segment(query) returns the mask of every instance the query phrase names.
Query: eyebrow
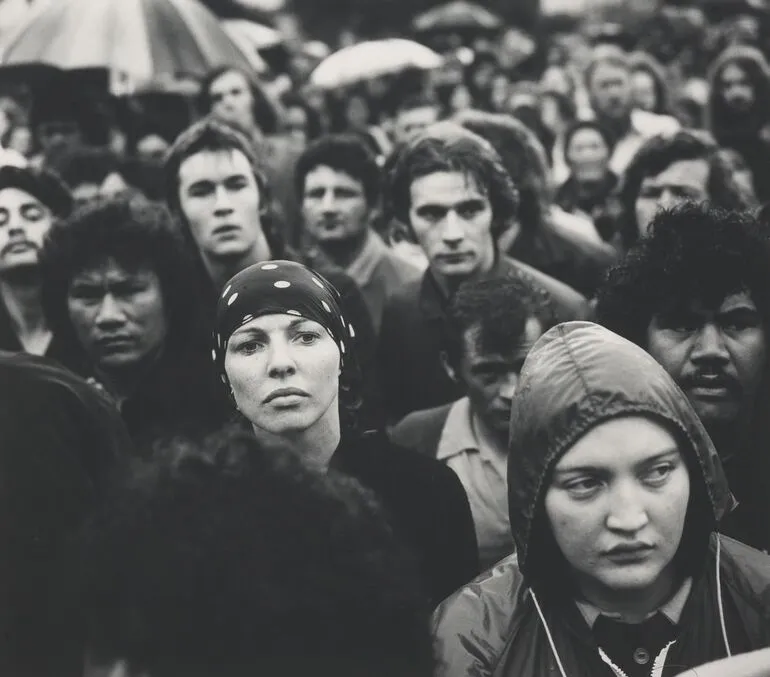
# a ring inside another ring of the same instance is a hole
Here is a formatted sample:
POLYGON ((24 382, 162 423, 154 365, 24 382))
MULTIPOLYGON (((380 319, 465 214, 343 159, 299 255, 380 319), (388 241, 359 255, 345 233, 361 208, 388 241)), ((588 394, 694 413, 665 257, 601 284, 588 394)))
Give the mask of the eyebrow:
MULTIPOLYGON (((247 328, 242 326, 237 328, 233 333, 232 336, 239 335, 267 335, 267 332, 263 329, 256 327, 249 327, 247 328)), ((298 318, 291 321, 285 330, 288 331, 293 330, 305 323, 311 321, 307 318, 298 318)))
POLYGON ((485 199, 481 196, 478 197, 473 197, 457 202, 449 204, 427 202, 417 206, 417 211, 428 208, 429 209, 443 209, 447 210, 459 208, 460 207, 483 203, 485 199))
MULTIPOLYGON (((554 477, 575 473, 604 471, 607 469, 601 466, 587 464, 581 465, 569 466, 565 468, 554 467, 554 477)), ((637 468, 651 465, 675 455, 681 454, 678 447, 672 447, 653 456, 643 460, 635 464, 637 468)))

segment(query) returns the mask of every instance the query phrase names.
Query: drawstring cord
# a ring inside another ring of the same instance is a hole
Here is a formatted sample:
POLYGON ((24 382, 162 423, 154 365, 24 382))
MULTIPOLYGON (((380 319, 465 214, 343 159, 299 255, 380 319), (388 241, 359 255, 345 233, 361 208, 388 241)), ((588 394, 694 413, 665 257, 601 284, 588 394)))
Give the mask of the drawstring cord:
POLYGON ((567 675, 558 653, 548 625, 546 621, 538 600, 533 590, 530 587, 529 591, 542 624, 545 630, 550 647, 562 677, 567 677, 567 675))
MULTIPOLYGON (((717 532, 716 557, 716 579, 718 608, 722 635, 728 658, 732 655, 726 628, 721 581, 721 538, 717 532)), ((568 677, 556 648, 554 640, 535 592, 530 587, 529 592, 541 622, 546 634, 549 645, 559 670, 561 677, 568 677)), ((671 641, 664 649, 658 657, 653 668, 652 675, 661 674, 665 663, 665 659, 669 649, 675 642, 671 641)), ((601 649, 598 649, 602 658, 613 670, 616 674, 625 674, 617 668, 601 649)))
POLYGON ((720 565, 721 553, 721 540, 720 535, 717 531, 716 556, 716 576, 717 598, 721 629, 726 651, 729 658, 733 655, 730 647, 726 628, 721 581, 721 569, 720 565))

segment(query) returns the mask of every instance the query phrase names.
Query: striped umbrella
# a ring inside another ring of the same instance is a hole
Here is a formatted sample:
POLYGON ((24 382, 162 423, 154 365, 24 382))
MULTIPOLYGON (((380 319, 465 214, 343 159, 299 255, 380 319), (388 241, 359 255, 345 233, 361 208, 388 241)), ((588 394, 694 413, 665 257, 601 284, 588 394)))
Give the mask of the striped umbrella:
POLYGON ((120 78, 138 85, 161 81, 171 81, 187 77, 199 78, 215 67, 226 64, 252 71, 247 58, 230 39, 215 16, 197 0, 48 0, 3 47, 2 64, 42 63, 54 65, 62 69, 107 68, 120 78))

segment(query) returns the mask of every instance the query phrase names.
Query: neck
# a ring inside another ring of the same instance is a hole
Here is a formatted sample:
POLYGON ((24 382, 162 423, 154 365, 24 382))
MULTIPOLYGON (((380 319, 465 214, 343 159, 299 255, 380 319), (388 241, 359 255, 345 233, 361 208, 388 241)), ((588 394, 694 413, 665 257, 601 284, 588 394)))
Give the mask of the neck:
POLYGON ((477 438, 481 444, 485 445, 485 447, 491 449, 498 455, 507 459, 508 453, 508 437, 507 433, 503 433, 490 426, 480 417, 474 412, 472 417, 473 425, 477 438))
POLYGON ((431 268, 432 275, 442 293, 448 298, 452 297, 460 286, 465 283, 475 281, 481 278, 489 272, 495 265, 494 257, 489 263, 481 266, 468 276, 454 276, 448 277, 436 272, 431 268))
POLYGON ((347 239, 330 242, 319 242, 318 245, 322 252, 336 265, 344 270, 348 268, 358 258, 365 247, 371 235, 368 226, 362 233, 353 237, 347 239))
POLYGON ((643 621, 667 602, 677 591, 676 585, 677 581, 673 568, 671 563, 668 568, 661 573, 657 581, 645 589, 619 590, 610 589, 596 584, 595 580, 579 582, 579 588, 583 598, 603 612, 610 614, 617 614, 624 622, 638 623, 643 621))
POLYGON ((24 336, 38 332, 48 331, 42 308, 40 294, 40 282, 37 270, 29 270, 8 275, 0 279, 0 296, 9 314, 14 331, 20 336, 24 336))
POLYGON ((98 366, 94 369, 96 378, 116 400, 119 406, 135 393, 142 382, 158 361, 162 351, 162 347, 156 351, 144 358, 141 362, 123 366, 117 369, 106 370, 98 366))
POLYGON ((299 457, 310 466, 323 471, 327 470, 330 462, 339 445, 341 438, 341 431, 338 405, 335 401, 321 418, 307 429, 278 434, 272 433, 261 428, 256 425, 252 425, 255 434, 260 443, 267 449, 279 453, 291 453, 299 457))
POLYGON ((253 248, 242 255, 214 258, 203 255, 204 264, 218 291, 223 289, 226 283, 235 275, 251 265, 272 259, 272 253, 265 239, 261 238, 255 243, 253 248))

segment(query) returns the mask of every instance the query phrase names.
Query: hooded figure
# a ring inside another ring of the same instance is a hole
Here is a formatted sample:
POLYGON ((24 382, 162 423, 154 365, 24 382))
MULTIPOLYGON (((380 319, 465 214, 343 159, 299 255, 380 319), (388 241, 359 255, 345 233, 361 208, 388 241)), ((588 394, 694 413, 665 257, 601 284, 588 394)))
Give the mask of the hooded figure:
POLYGON ((434 625, 441 676, 614 677, 645 675, 667 677, 710 661, 770 645, 770 557, 715 533, 719 520, 734 505, 716 451, 685 396, 664 370, 639 347, 592 323, 574 322, 555 326, 535 344, 524 365, 512 407, 508 482, 510 520, 518 551, 448 599, 435 614, 434 625), (679 494, 678 515, 660 508, 676 482, 687 491, 679 494), (653 608, 623 613, 623 600, 634 599, 653 608), (621 433, 609 447, 599 436, 611 429, 621 433), (640 444, 631 429, 656 432, 640 444), (659 572, 645 588, 638 583, 651 571, 659 572), (655 436, 669 442, 661 449, 653 449, 655 436), (555 519, 559 502, 569 508, 555 519), (668 585, 661 597, 659 583, 666 577, 668 585), (595 525, 585 515, 593 509, 595 525), (644 595, 658 595, 652 604, 644 595))

